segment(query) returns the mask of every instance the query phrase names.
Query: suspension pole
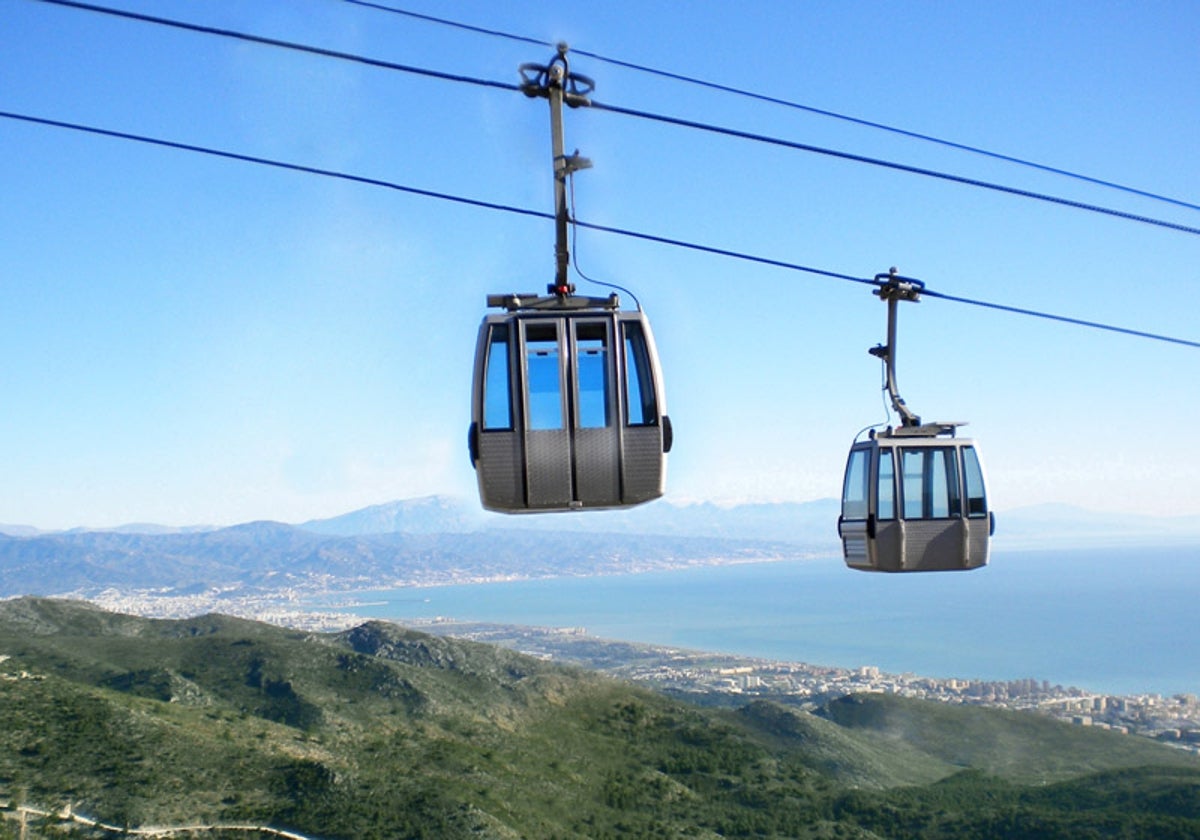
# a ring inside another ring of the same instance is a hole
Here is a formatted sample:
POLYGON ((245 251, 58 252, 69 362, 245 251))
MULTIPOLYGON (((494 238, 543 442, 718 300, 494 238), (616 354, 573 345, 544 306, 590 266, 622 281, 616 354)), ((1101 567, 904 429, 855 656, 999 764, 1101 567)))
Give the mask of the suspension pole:
POLYGON ((569 259, 567 185, 568 163, 565 156, 565 150, 562 113, 563 99, 563 88, 566 71, 565 62, 565 45, 560 45, 561 62, 557 61, 551 64, 547 73, 547 96, 550 106, 552 153, 554 175, 556 272, 553 291, 561 297, 571 291, 568 279, 569 259))
POLYGON ((885 365, 886 381, 886 389, 894 409, 900 417, 902 427, 917 427, 921 425, 921 419, 908 407, 898 391, 895 370, 896 362, 898 303, 902 300, 918 301, 920 292, 924 287, 921 281, 899 277, 896 269, 892 268, 887 275, 877 275, 875 281, 881 285, 875 292, 887 305, 887 344, 870 349, 870 353, 882 359, 885 365))
POLYGON ((521 90, 528 96, 548 98, 550 108, 552 156, 554 179, 556 241, 555 245, 556 267, 555 281, 547 289, 561 300, 575 291, 568 279, 569 263, 569 212, 566 180, 577 170, 590 167, 591 162, 576 152, 568 156, 565 152, 562 110, 564 103, 572 108, 591 105, 588 96, 595 87, 591 78, 570 72, 567 57, 567 43, 558 43, 556 55, 548 65, 524 64, 519 67, 522 78, 521 90))

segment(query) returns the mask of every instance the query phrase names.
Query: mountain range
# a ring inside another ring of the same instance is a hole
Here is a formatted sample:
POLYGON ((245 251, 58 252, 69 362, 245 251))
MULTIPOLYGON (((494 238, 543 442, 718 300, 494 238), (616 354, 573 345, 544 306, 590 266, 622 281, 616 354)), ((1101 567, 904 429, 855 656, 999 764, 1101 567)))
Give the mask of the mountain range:
MULTIPOLYGON (((831 499, 802 503, 757 504, 726 507, 710 504, 679 506, 660 501, 629 510, 572 515, 508 516, 487 513, 464 501, 436 496, 377 505, 335 517, 293 525, 263 521, 221 528, 132 525, 112 529, 42 532, 22 526, 0 526, 0 597, 28 594, 91 594, 108 589, 153 589, 176 595, 215 589, 278 590, 291 587, 370 588, 494 579, 618 573, 726 562, 838 556, 840 549, 836 535, 838 503, 831 499)), ((1063 506, 1040 506, 1014 510, 1000 516, 995 547, 1018 549, 1200 542, 1200 517, 1162 518, 1104 514, 1063 506)))
MULTIPOLYGON (((429 496, 378 504, 333 517, 305 521, 291 527, 326 536, 362 537, 383 534, 455 534, 502 530, 603 533, 709 537, 775 541, 836 548, 839 501, 830 498, 804 502, 755 503, 723 505, 708 502, 680 505, 661 500, 627 510, 561 514, 507 516, 484 511, 474 502, 447 496, 429 496)), ((1068 542, 1093 547, 1117 541, 1195 541, 1200 539, 1200 516, 1154 516, 1092 510, 1054 502, 999 511, 996 539, 999 545, 1068 542)), ((78 527, 65 531, 43 531, 28 525, 0 524, 0 534, 23 537, 70 533, 105 533, 155 535, 208 532, 221 529, 203 525, 175 526, 137 523, 102 529, 78 527)))
POLYGON ((0 535, 0 597, 28 594, 74 594, 89 596, 109 589, 155 591, 160 594, 183 595, 214 590, 268 591, 385 588, 404 585, 559 576, 588 576, 729 562, 804 558, 812 552, 793 543, 700 537, 484 529, 459 533, 380 533, 355 536, 329 535, 282 523, 258 522, 207 531, 144 534, 118 531, 50 533, 24 537, 0 535))

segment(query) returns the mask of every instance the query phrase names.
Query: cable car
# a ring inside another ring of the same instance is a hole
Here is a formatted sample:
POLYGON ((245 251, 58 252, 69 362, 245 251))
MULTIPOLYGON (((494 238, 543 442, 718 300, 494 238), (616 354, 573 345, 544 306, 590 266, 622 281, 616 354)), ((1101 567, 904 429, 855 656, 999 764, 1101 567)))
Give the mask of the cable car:
POLYGON ((995 519, 988 506, 985 475, 976 442, 956 435, 960 422, 923 424, 898 395, 895 382, 896 304, 898 300, 917 300, 923 285, 918 281, 897 277, 894 268, 875 293, 888 303, 888 345, 871 349, 886 365, 886 388, 902 423, 853 444, 846 464, 838 529, 846 565, 856 570, 890 572, 973 570, 987 564, 995 519))
POLYGON ((993 518, 988 509, 983 467, 974 440, 949 436, 958 424, 947 424, 889 429, 852 445, 846 466, 839 529, 846 566, 860 570, 892 572, 965 570, 987 565, 993 518))
POLYGON ((658 360, 650 327, 639 306, 635 311, 621 311, 617 294, 604 298, 577 296, 567 278, 569 263, 566 179, 591 163, 577 154, 563 154, 562 105, 586 106, 593 82, 568 70, 566 44, 559 44, 557 56, 547 65, 521 65, 523 92, 549 99, 555 184, 556 274, 546 296, 531 294, 488 295, 488 306, 505 309, 503 313, 486 315, 479 330, 475 359, 469 450, 484 508, 509 513, 618 508, 633 506, 659 497, 664 493, 666 458, 672 444, 672 429, 666 411, 658 360))
POLYGON ((509 513, 629 507, 660 497, 665 489, 666 455, 672 444, 672 428, 666 410, 657 355, 649 323, 641 311, 622 311, 616 294, 603 298, 515 295, 489 296, 488 302, 507 311, 484 317, 477 343, 469 446, 482 504, 487 509, 509 513))

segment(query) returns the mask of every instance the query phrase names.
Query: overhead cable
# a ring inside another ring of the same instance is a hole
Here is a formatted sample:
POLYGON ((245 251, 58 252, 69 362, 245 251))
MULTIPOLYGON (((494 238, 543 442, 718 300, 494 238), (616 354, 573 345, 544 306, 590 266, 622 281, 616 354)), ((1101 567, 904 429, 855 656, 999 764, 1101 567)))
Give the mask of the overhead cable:
POLYGON ((38 2, 123 18, 203 34, 228 38, 362 64, 369 66, 415 74, 438 79, 512 91, 520 91, 520 85, 483 79, 371 58, 366 56, 267 37, 229 29, 215 27, 92 4, 75 0, 35 0, 38 2))
MULTIPOLYGON (((670 238, 575 220, 577 226, 618 235, 731 258, 754 263, 867 285, 880 286, 880 282, 873 278, 865 278, 784 261, 670 238)), ((921 295, 958 303, 1122 334, 1200 349, 1200 342, 1081 319, 942 293, 924 288, 921 295)))
POLYGON ((488 209, 553 220, 555 214, 469 198, 403 185, 380 179, 229 151, 63 121, 4 111, 0 111, 0 118, 8 119, 152 145, 298 172, 395 190, 406 193, 488 209))
POLYGON ((1074 325, 1118 333, 1130 336, 1160 341, 1189 347, 1200 348, 1200 341, 1194 341, 1081 319, 1048 313, 1002 304, 966 298, 933 291, 926 288, 921 291, 921 295, 953 302, 1074 325))
MULTIPOLYGON (((528 44, 553 48, 557 45, 547 40, 513 34, 500 30, 473 25, 431 15, 411 11, 365 0, 344 0, 351 4, 387 12, 415 19, 447 26, 458 29, 528 44)), ((573 52, 603 61, 612 61, 599 56, 572 48, 573 52)))
MULTIPOLYGON (((659 122, 833 157, 1004 193, 1174 230, 1200 236, 1200 228, 1022 189, 908 165, 715 125, 633 109, 599 103, 593 100, 589 106, 605 111, 659 122)), ((519 85, 449 73, 246 33, 106 7, 74 0, 36 0, 43 3, 94 12, 206 34, 225 37, 383 68, 445 80, 512 91, 522 90, 519 85)))
POLYGON ((924 176, 1054 204, 1065 206, 1200 236, 1199 228, 1024 189, 885 160, 711 124, 639 110, 603 104, 593 99, 590 104, 596 109, 777 146, 829 156, 846 160, 924 176))
MULTIPOLYGON (((1163 202, 1199 211, 1200 205, 1138 188, 1007 154, 813 106, 782 98, 628 61, 573 47, 572 53, 612 65, 714 90, 842 121, 979 155, 1163 202)), ((365 0, 343 0, 350 4, 370 8, 458 29, 529 44, 554 48, 556 44, 548 41, 469 24, 365 0)))
MULTIPOLYGON (((12 112, 0 111, 0 118, 185 151, 291 171, 352 182, 455 203, 553 221, 556 214, 419 188, 375 178, 153 137, 12 112)), ((877 280, 735 251, 576 219, 571 221, 577 226, 624 237, 682 248, 768 266, 866 285, 881 285, 877 280)), ((1200 342, 1091 321, 941 293, 924 288, 923 295, 963 304, 976 306, 1200 349, 1200 342)))

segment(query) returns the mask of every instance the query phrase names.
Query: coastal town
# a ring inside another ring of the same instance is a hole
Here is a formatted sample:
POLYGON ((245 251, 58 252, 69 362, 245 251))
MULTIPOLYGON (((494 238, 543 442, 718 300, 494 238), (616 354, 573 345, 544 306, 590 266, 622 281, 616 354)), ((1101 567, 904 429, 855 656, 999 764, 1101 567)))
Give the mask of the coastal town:
POLYGON ((850 669, 790 663, 743 662, 712 666, 688 667, 661 666, 638 671, 631 678, 657 687, 696 692, 722 692, 735 696, 754 696, 822 701, 849 693, 878 692, 948 703, 988 706, 1042 713, 1074 724, 1147 736, 1200 754, 1200 701, 1195 695, 1183 694, 1166 697, 1156 694, 1129 696, 1106 695, 1029 678, 1005 681, 958 679, 939 679, 909 674, 886 674, 871 665, 850 669))
POLYGON ((1075 725, 1139 735, 1200 755, 1200 698, 1193 694, 1164 695, 1149 693, 1130 696, 1110 695, 1031 678, 997 681, 885 673, 875 666, 840 667, 772 661, 738 656, 599 640, 589 636, 584 628, 516 628, 493 625, 459 625, 447 622, 434 622, 420 629, 511 647, 544 658, 573 662, 679 696, 702 699, 717 695, 729 703, 738 703, 759 697, 810 708, 851 693, 885 693, 952 704, 977 705, 1042 714, 1075 725))
MULTIPOLYGON (((678 696, 735 704, 759 697, 809 708, 852 693, 885 693, 952 704, 978 705, 1042 714, 1079 726, 1107 729, 1149 738, 1200 755, 1200 698, 1193 694, 1162 694, 1111 695, 1037 679, 989 680, 886 673, 871 665, 832 666, 779 661, 601 639, 581 627, 551 628, 457 622, 446 617, 402 622, 413 629, 505 647, 543 659, 586 667, 678 696)), ((216 612, 316 632, 338 632, 368 620, 354 613, 354 601, 328 600, 326 609, 313 608, 310 598, 299 592, 255 596, 211 591, 187 596, 166 596, 160 593, 119 591, 114 589, 87 598, 104 609, 156 618, 178 618, 216 612)))

